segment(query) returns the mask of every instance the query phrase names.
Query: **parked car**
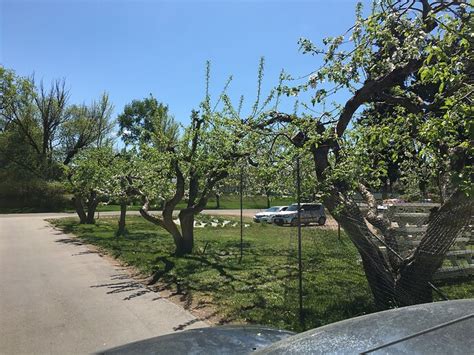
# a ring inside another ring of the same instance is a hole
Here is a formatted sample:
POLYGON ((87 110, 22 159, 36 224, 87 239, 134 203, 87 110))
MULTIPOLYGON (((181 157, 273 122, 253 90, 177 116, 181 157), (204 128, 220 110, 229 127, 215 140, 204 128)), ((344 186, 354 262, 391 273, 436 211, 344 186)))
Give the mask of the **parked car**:
MULTIPOLYGON (((324 225, 326 221, 325 211, 323 205, 319 203, 304 203, 300 205, 301 217, 301 224, 308 225, 312 223, 316 223, 320 225, 324 225)), ((284 211, 274 214, 271 222, 281 226, 285 224, 289 224, 293 226, 296 226, 298 222, 298 204, 292 204, 284 211)))
POLYGON ((262 222, 271 223, 271 219, 274 214, 275 216, 275 214, 286 210, 288 206, 273 206, 263 211, 256 214, 253 218, 254 222, 258 223, 262 222))

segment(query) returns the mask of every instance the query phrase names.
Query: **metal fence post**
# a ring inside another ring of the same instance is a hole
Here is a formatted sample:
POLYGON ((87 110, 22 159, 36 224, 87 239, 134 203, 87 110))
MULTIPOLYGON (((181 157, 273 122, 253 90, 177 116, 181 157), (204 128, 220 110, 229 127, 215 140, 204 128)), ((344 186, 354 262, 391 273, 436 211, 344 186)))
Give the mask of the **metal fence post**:
POLYGON ((243 256, 243 166, 241 166, 240 177, 240 257, 239 264, 242 260, 243 256))
POLYGON ((301 213, 300 209, 301 205, 301 187, 300 164, 300 158, 298 154, 296 161, 297 179, 297 202, 298 208, 297 212, 298 226, 297 225, 298 231, 298 268, 299 290, 299 314, 300 324, 303 328, 304 326, 303 297, 302 262, 302 249, 301 226, 301 213))

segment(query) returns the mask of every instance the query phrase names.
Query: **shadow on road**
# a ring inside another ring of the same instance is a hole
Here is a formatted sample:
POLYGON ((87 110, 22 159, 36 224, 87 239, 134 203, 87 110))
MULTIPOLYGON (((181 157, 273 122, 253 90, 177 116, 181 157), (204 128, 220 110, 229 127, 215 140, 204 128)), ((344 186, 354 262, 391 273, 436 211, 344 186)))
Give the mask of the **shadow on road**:
MULTIPOLYGON (((189 311, 199 311, 204 305, 193 307, 193 299, 190 293, 181 288, 181 283, 174 277, 170 277, 170 272, 176 265, 166 257, 156 257, 165 265, 163 269, 158 270, 146 280, 134 280, 132 276, 126 272, 126 268, 121 269, 117 268, 118 273, 109 276, 110 282, 103 283, 90 286, 90 288, 104 289, 107 295, 112 295, 123 294, 123 300, 128 301, 153 292, 157 297, 152 298, 151 301, 162 300, 167 300, 173 302, 178 296, 180 306, 189 311), (177 292, 164 292, 168 295, 163 296, 160 291, 165 291, 172 288, 174 285, 177 292), (157 288, 156 285, 159 281, 163 282, 157 288), (166 281, 163 279, 165 275, 168 276, 166 281)), ((100 252, 88 248, 88 244, 75 237, 67 237, 54 240, 57 243, 87 248, 87 250, 82 250, 77 253, 71 254, 71 256, 80 256, 92 254, 96 254, 100 257, 104 257, 100 252)), ((202 321, 207 321, 216 316, 217 312, 208 312, 203 315, 178 325, 173 328, 174 331, 178 331, 183 330, 196 323, 202 321)), ((227 281, 231 281, 233 277, 217 264, 210 262, 204 258, 196 256, 194 258, 198 261, 205 263, 218 270, 221 275, 225 276, 227 281)))
POLYGON ((81 246, 85 245, 82 241, 76 238, 61 238, 63 239, 59 239, 55 240, 56 243, 69 244, 75 245, 77 246, 81 246))
POLYGON ((128 292, 133 292, 127 296, 122 299, 125 300, 130 300, 148 293, 153 292, 153 291, 145 286, 139 282, 135 281, 129 279, 125 281, 117 282, 95 285, 91 286, 91 288, 104 288, 108 289, 107 294, 114 294, 128 292))

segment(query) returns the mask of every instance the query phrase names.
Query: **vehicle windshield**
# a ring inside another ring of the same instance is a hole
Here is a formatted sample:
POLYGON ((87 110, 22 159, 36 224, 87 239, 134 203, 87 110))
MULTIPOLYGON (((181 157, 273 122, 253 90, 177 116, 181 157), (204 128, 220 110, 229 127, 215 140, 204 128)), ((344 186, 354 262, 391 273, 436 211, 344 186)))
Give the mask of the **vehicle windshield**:
POLYGON ((296 205, 292 205, 288 207, 286 211, 297 211, 298 209, 298 205, 294 204, 296 205))

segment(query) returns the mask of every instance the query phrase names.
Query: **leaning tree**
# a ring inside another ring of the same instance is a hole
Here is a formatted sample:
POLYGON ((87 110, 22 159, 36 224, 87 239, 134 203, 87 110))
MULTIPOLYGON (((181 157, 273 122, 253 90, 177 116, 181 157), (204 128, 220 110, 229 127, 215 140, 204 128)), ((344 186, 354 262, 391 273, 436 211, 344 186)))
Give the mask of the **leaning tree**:
POLYGON ((362 6, 358 6, 356 23, 345 35, 324 39, 326 48, 322 51, 306 38, 300 41, 303 52, 323 56, 323 65, 308 76, 308 81, 299 85, 281 85, 280 90, 289 95, 312 91, 312 104, 324 112, 310 119, 280 112, 270 112, 265 119, 254 124, 254 128, 267 129, 273 125, 284 123, 286 132, 294 132, 292 143, 303 151, 311 151, 318 184, 324 192, 323 203, 344 229, 358 251, 377 306, 384 308, 432 301, 432 276, 442 263, 445 254, 463 227, 468 224, 473 210, 472 189, 472 67, 472 18, 470 6, 464 1, 383 1, 375 1, 371 14, 365 19, 362 15, 362 6), (418 246, 407 256, 401 256, 394 241, 393 231, 390 222, 378 216, 376 201, 368 186, 387 172, 383 165, 373 168, 375 154, 387 161, 397 162, 406 144, 402 167, 412 174, 419 166, 443 172, 443 191, 448 192, 440 208, 431 213, 427 230, 418 246), (356 190, 363 196, 369 207, 368 214, 363 214, 354 200, 356 190), (330 109, 330 100, 340 91, 349 98, 341 104, 336 104, 330 109), (349 132, 357 129, 363 116, 365 128, 354 135, 349 132), (423 86, 437 87, 436 93, 423 93, 423 86), (386 246, 386 252, 379 248, 381 244, 386 246))

